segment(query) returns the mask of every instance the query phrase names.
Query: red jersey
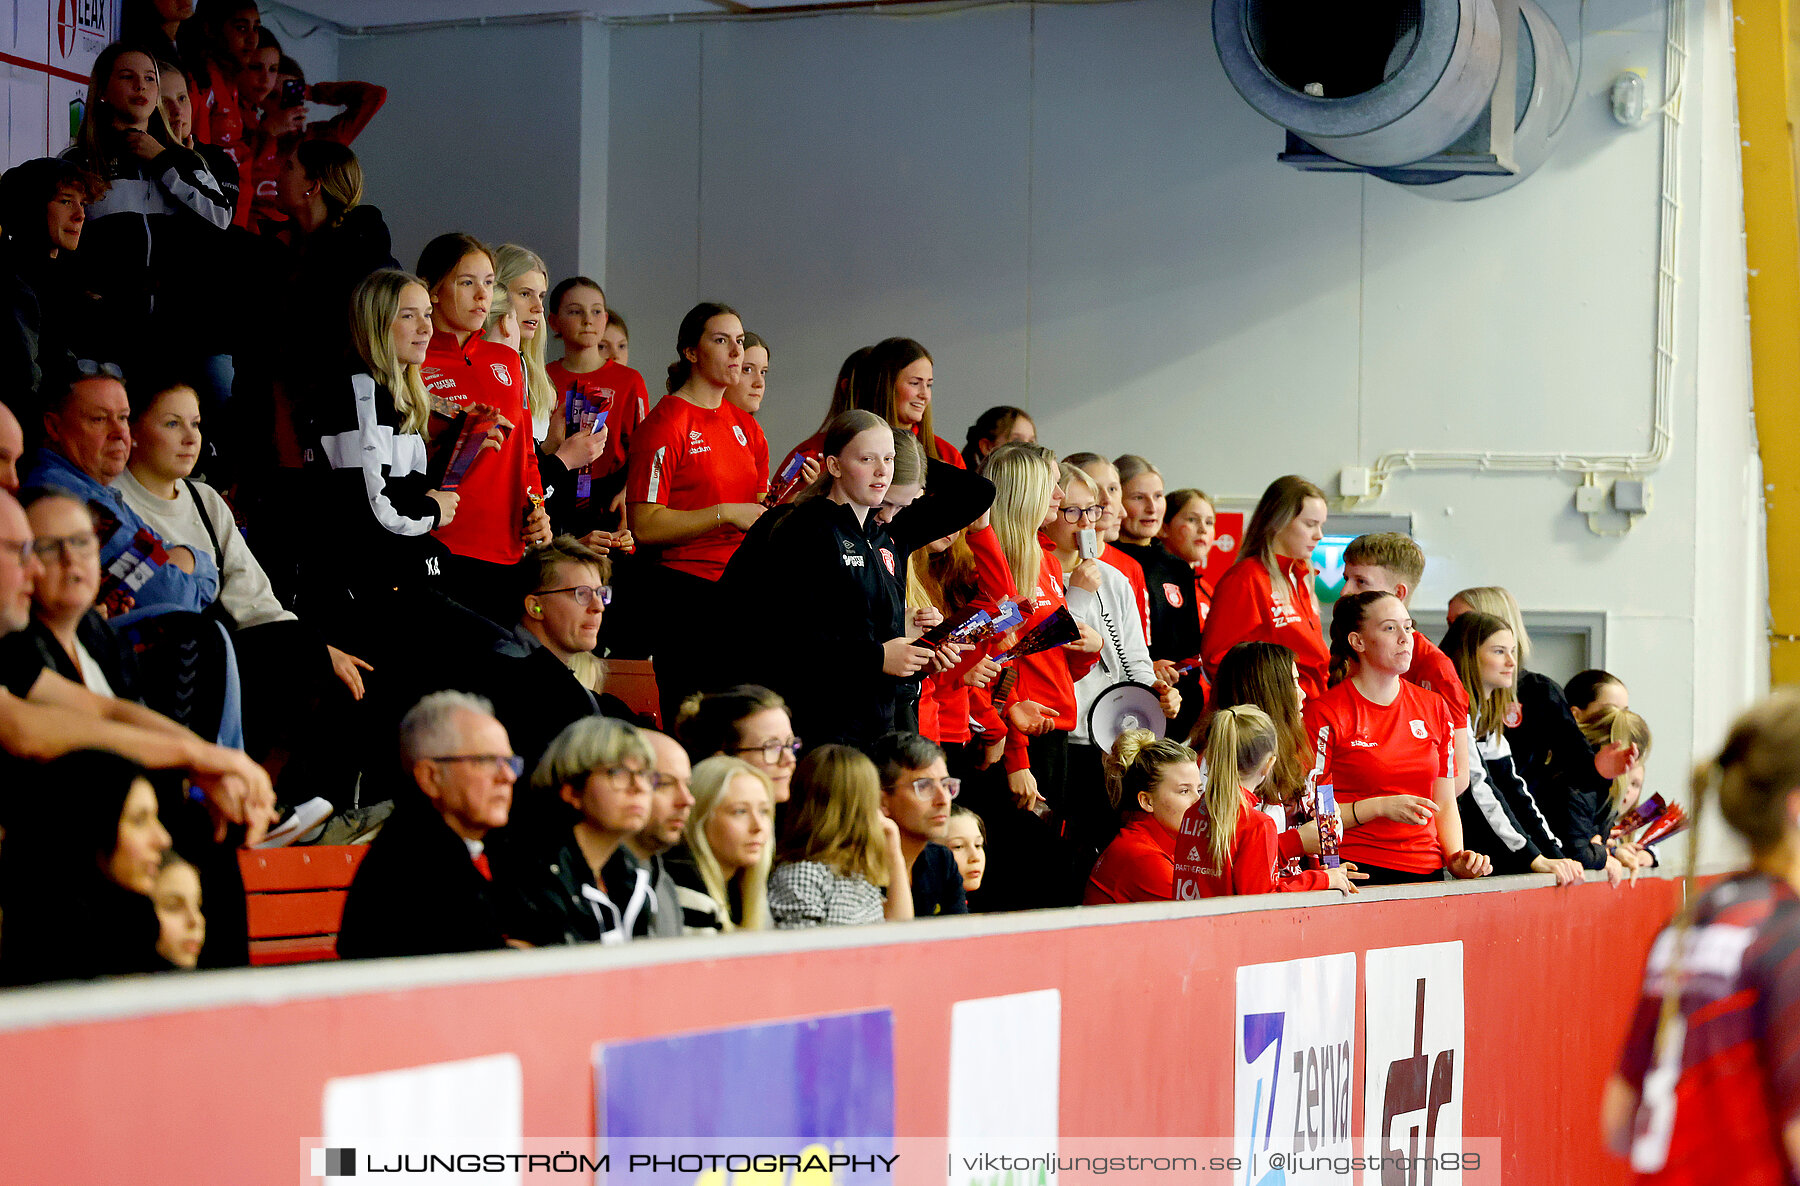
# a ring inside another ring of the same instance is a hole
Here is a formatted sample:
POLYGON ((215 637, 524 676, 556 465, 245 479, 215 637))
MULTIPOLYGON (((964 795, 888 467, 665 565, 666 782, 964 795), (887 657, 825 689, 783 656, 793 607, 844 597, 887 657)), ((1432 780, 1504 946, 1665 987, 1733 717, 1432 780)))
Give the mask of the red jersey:
POLYGON ((1184 816, 1174 867, 1177 899, 1279 892, 1307 892, 1329 888, 1328 875, 1322 870, 1307 870, 1290 877, 1282 875, 1283 859, 1278 852, 1276 824, 1251 793, 1240 788, 1237 819, 1223 863, 1214 864, 1211 846, 1212 821, 1204 799, 1196 801, 1184 816))
POLYGON ((1099 558, 1123 574, 1131 585, 1135 593, 1146 645, 1151 642, 1151 629, 1149 599, 1146 579, 1141 565, 1133 558, 1109 542, 1104 548, 1099 558))
MULTIPOLYGON (((756 502, 766 483, 766 474, 759 472, 750 434, 743 427, 744 414, 727 403, 708 410, 676 394, 662 398, 633 433, 628 457, 627 502, 658 504, 674 510, 699 510, 720 504, 756 502)), ((662 565, 717 582, 745 534, 727 521, 692 539, 659 548, 662 565)))
POLYGON ((1203 632, 1210 614, 1211 604, 1216 592, 1214 584, 1205 576, 1203 564, 1194 566, 1195 578, 1196 605, 1200 620, 1200 624, 1203 632))
POLYGON ((1413 660, 1405 679, 1426 690, 1435 692, 1443 698, 1449 711, 1453 729, 1468 728, 1470 723, 1470 703, 1468 695, 1457 674, 1454 666, 1441 649, 1422 633, 1413 633, 1413 660))
POLYGON ((1133 811, 1131 817, 1093 866, 1083 905, 1174 900, 1174 853, 1177 837, 1149 814, 1133 811))
POLYGON ((1331 656, 1320 625, 1318 609, 1306 587, 1310 569, 1301 568, 1303 562, 1279 558, 1280 569, 1299 587, 1288 601, 1277 601, 1273 594, 1269 571, 1259 558, 1247 558, 1238 560, 1220 581, 1210 603, 1202 645, 1202 658, 1207 678, 1212 680, 1223 657, 1232 646, 1243 641, 1264 641, 1284 645, 1294 652, 1303 688, 1309 700, 1326 694, 1331 656))
POLYGON ((570 392, 578 393, 590 403, 604 400, 607 411, 608 442, 605 451, 589 468, 589 474, 596 480, 616 473, 625 467, 631 435, 648 414, 650 403, 643 378, 637 371, 613 360, 608 360, 591 372, 571 372, 562 360, 547 364, 546 371, 557 393, 556 417, 564 417, 570 392))
POLYGON ((348 146, 363 130, 385 102, 387 89, 372 84, 345 81, 315 83, 309 89, 309 97, 319 103, 344 105, 345 110, 329 120, 308 123, 296 137, 282 138, 260 134, 245 138, 254 145, 254 157, 242 179, 244 188, 253 190, 251 213, 256 219, 273 223, 285 222, 289 218, 276 204, 275 186, 283 162, 301 140, 325 140, 348 146))
POLYGON ((1659 1186, 1689 1186, 1729 1181, 1734 1186, 1790 1186, 1799 1179, 1785 1154, 1781 1131, 1800 1117, 1800 1031, 1794 1024, 1800 1005, 1800 901, 1786 883, 1762 874, 1743 873, 1718 882, 1694 903, 1692 925, 1678 938, 1673 924, 1658 936, 1647 961, 1642 994, 1622 1053, 1619 1075, 1640 1094, 1630 1152, 1637 1182, 1659 1186), (1681 986, 1681 1015, 1670 1023, 1661 1051, 1656 1040, 1665 987, 1673 972, 1681 986))
MULTIPOLYGON (((1097 653, 1076 657, 1059 647, 1015 660, 1011 665, 1019 671, 1009 702, 1027 700, 1039 704, 1054 720, 1056 729, 1070 733, 1076 726, 1074 682, 1098 661, 1097 653)), ((1025 623, 1019 630, 1021 637, 1045 618, 1066 605, 1060 566, 1051 552, 1040 550, 1040 568, 1037 582, 1030 591, 1019 591, 1021 608, 1028 599, 1032 604, 1025 623)), ((976 551, 978 580, 984 591, 1003 590, 1002 596, 1014 595, 1010 570, 996 547, 991 555, 976 551)), ((1028 736, 1008 729, 1005 765, 1008 774, 1029 769, 1028 736)))
POLYGON ((433 532, 453 554, 496 564, 513 564, 523 556, 525 546, 520 534, 532 495, 542 496, 521 359, 517 351, 474 334, 460 346, 452 332, 438 331, 433 334, 420 375, 428 392, 458 405, 483 404, 493 406, 513 424, 500 449, 481 452, 458 487, 460 499, 453 522, 433 532))
POLYGON ((767 494, 770 489, 770 458, 769 447, 766 436, 759 422, 753 414, 733 407, 740 423, 749 439, 750 446, 757 471, 761 478, 761 494, 767 494))
MULTIPOLYGON (((1395 700, 1387 706, 1375 704, 1358 691, 1353 680, 1347 679, 1315 699, 1310 694, 1303 712, 1308 735, 1319 748, 1313 784, 1333 786, 1340 814, 1348 804, 1373 796, 1403 794, 1432 797, 1432 785, 1438 778, 1455 778, 1455 763, 1449 714, 1442 698, 1401 680, 1395 700)), ((1411 873, 1429 873, 1445 867, 1435 823, 1411 824, 1379 818, 1345 831, 1339 849, 1342 859, 1411 873)))
POLYGON ((210 64, 207 71, 213 76, 209 85, 194 96, 192 101, 193 135, 196 143, 211 144, 224 150, 239 168, 241 185, 233 221, 236 226, 248 227, 254 187, 251 175, 252 152, 246 141, 247 126, 242 113, 235 78, 222 78, 217 64, 210 64))

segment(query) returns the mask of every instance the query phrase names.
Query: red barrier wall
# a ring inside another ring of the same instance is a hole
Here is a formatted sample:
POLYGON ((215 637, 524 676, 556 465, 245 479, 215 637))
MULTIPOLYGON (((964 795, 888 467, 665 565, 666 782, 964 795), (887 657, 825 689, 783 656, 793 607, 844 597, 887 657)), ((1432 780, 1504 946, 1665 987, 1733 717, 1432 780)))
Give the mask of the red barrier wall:
POLYGON ((1213 914, 1204 905, 1101 908, 998 920, 939 920, 802 937, 746 936, 573 953, 511 953, 368 965, 273 969, 0 996, 0 1182, 291 1183, 298 1141, 320 1133, 322 1088, 327 1078, 505 1052, 522 1060, 527 1137, 591 1136, 594 1126, 592 1043, 870 1008, 891 1008, 895 1026, 897 1133, 942 1136, 946 1126, 951 1005, 958 1000, 1054 987, 1062 992, 1061 1132, 1066 1136, 1231 1137, 1235 968, 1348 950, 1359 953, 1357 1066, 1362 1067, 1361 951, 1461 939, 1466 1003, 1464 1133, 1504 1141, 1502 1179, 1509 1185, 1625 1182, 1626 1174, 1601 1151, 1596 1127, 1601 1086, 1616 1056, 1648 942, 1679 901, 1679 882, 1652 880, 1616 890, 1602 884, 1369 900, 1213 914), (55 1014, 115 1014, 47 1024, 55 1014))

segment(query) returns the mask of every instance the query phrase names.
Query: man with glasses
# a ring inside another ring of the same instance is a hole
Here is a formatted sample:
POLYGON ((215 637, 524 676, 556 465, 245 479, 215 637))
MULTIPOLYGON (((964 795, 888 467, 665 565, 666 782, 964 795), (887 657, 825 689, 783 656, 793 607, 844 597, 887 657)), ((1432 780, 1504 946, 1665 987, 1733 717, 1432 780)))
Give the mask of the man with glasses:
POLYGON ((338 952, 344 959, 499 949, 506 945, 484 844, 490 832, 507 824, 522 763, 487 701, 463 692, 443 691, 428 695, 408 712, 400 724, 400 756, 418 791, 404 793, 359 868, 347 897, 338 940, 338 952))
POLYGON ((900 833, 902 851, 908 863, 915 918, 969 913, 962 878, 952 853, 943 843, 947 835, 952 802, 960 791, 960 780, 949 777, 945 756, 939 747, 918 734, 897 732, 884 735, 868 751, 882 775, 882 812, 895 821, 900 833))
POLYGON ((649 868, 658 903, 650 932, 650 937, 678 937, 684 934, 681 906, 675 882, 661 856, 682 841, 687 818, 695 802, 689 786, 693 767, 684 748, 670 736, 653 730, 640 729, 654 755, 650 814, 642 828, 623 843, 641 863, 649 868))
POLYGON ((160 538, 112 486, 125 469, 131 452, 130 409, 121 371, 111 364, 85 362, 44 413, 44 445, 33 454, 25 484, 65 491, 105 511, 107 520, 101 533, 102 598, 115 622, 128 609, 134 619, 172 611, 202 612, 218 595, 220 577, 212 556, 160 538))

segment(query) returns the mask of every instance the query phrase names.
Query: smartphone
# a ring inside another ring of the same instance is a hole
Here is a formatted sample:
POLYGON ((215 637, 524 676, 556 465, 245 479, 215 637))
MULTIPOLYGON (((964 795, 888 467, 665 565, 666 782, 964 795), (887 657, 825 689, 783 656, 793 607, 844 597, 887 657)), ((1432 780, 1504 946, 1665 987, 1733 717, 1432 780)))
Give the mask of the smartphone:
POLYGON ((1078 555, 1082 560, 1098 559, 1101 554, 1101 550, 1096 531, 1090 528, 1082 528, 1078 534, 1078 555))
POLYGON ((282 80, 281 93, 281 108, 288 109, 300 106, 305 102, 305 84, 297 79, 290 78, 282 80))

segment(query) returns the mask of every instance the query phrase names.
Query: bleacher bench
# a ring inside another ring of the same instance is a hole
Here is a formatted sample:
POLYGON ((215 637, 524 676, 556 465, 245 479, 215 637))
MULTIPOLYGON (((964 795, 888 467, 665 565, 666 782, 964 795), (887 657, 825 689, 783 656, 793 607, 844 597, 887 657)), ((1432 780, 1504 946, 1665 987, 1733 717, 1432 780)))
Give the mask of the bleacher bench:
POLYGON ((295 847, 264 850, 241 850, 238 855, 247 897, 250 964, 258 966, 336 959, 335 943, 350 883, 369 845, 295 847))

